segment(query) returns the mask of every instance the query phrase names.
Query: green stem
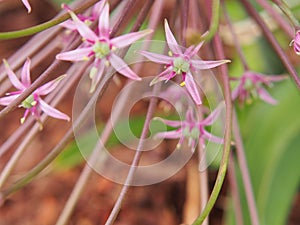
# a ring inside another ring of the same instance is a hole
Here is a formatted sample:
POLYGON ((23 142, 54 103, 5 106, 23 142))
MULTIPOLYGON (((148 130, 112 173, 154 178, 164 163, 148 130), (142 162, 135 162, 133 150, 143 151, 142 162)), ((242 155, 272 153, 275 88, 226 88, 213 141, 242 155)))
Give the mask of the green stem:
MULTIPOLYGON (((14 31, 4 32, 0 32, 0 40, 13 39, 28 36, 42 31, 48 29, 65 21, 69 19, 70 19, 70 17, 69 13, 65 13, 65 14, 46 22, 41 24, 20 30, 14 31)), ((99 0, 91 0, 74 10, 75 11, 73 12, 77 14, 82 12, 90 7, 95 4, 99 0)))
POLYGON ((219 25, 219 19, 220 9, 219 11, 220 5, 220 0, 213 0, 212 5, 212 14, 210 26, 208 33, 205 33, 201 38, 201 40, 206 41, 208 41, 212 39, 216 33, 218 29, 219 25))
MULTIPOLYGON (((232 109, 231 94, 229 82, 228 70, 226 65, 223 65, 220 67, 221 71, 221 77, 224 93, 226 108, 226 124, 223 153, 220 165, 215 184, 212 191, 209 199, 205 207, 202 212, 192 225, 199 225, 203 223, 203 222, 211 211, 218 197, 224 181, 226 173, 228 162, 230 152, 231 142, 232 115, 232 109)), ((219 35, 215 35, 214 40, 214 44, 217 57, 221 59, 225 58, 223 49, 219 35)))

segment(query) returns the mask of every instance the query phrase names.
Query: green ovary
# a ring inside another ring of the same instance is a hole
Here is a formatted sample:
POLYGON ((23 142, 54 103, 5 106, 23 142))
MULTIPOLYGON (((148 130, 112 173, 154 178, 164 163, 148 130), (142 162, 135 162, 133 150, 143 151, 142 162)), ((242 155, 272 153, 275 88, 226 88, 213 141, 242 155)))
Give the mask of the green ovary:
POLYGON ((22 107, 26 108, 30 108, 36 105, 37 102, 34 100, 34 96, 32 95, 29 96, 21 103, 22 107))
POLYGON ((185 72, 185 73, 189 71, 190 64, 182 58, 180 57, 178 58, 176 58, 173 63, 173 71, 177 73, 175 74, 180 74, 184 72, 185 72))
POLYGON ((183 136, 186 136, 184 137, 195 139, 195 140, 199 138, 200 133, 199 129, 195 127, 190 130, 191 129, 187 127, 183 129, 183 136))
POLYGON ((95 56, 100 59, 102 59, 108 55, 109 54, 111 50, 109 46, 109 44, 102 42, 96 42, 93 46, 92 50, 93 50, 94 53, 95 51, 95 56))

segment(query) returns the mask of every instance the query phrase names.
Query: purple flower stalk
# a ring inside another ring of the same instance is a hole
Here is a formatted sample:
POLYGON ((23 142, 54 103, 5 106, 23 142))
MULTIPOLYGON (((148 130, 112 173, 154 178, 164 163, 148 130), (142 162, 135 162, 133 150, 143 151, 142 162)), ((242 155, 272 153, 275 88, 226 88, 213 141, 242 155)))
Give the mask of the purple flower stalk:
POLYGON ((67 52, 61 53, 56 56, 57 59, 69 61, 79 61, 88 60, 94 57, 94 61, 92 69, 90 71, 90 77, 92 81, 90 92, 93 92, 101 77, 104 71, 104 69, 110 65, 115 69, 121 74, 131 79, 136 80, 140 80, 141 78, 127 66, 127 64, 114 52, 118 49, 128 46, 139 39, 140 39, 152 32, 151 30, 146 30, 138 32, 134 32, 110 39, 109 16, 109 7, 108 3, 105 3, 99 17, 98 26, 98 30, 97 34, 93 31, 71 11, 69 11, 78 32, 83 37, 84 45, 77 49, 67 52))
MULTIPOLYGON (((69 121, 71 119, 67 115, 61 112, 49 105, 44 101, 40 97, 48 94, 54 90, 57 86, 62 78, 65 76, 63 75, 45 84, 38 88, 30 95, 23 101, 19 107, 22 107, 26 109, 24 114, 20 121, 22 125, 30 112, 39 123, 40 121, 40 117, 41 111, 52 117, 69 121)), ((27 59, 22 69, 21 76, 21 82, 17 77, 10 67, 6 60, 3 60, 7 74, 13 86, 19 90, 5 94, 9 96, 0 98, 0 105, 7 106, 23 92, 27 88, 31 85, 30 72, 30 59, 27 59)))
POLYGON ((198 139, 203 148, 205 148, 205 140, 211 141, 216 143, 223 144, 223 139, 212 134, 205 130, 205 127, 211 125, 215 122, 219 115, 224 105, 222 104, 214 110, 210 115, 200 122, 195 119, 192 109, 187 110, 186 117, 184 121, 177 121, 167 120, 160 118, 155 118, 160 120, 167 125, 178 129, 175 130, 157 133, 154 137, 160 138, 175 139, 179 138, 180 139, 177 145, 177 148, 180 148, 185 138, 189 139, 188 140, 188 146, 193 150, 195 149, 198 139))
POLYGON ((291 41, 290 46, 293 45, 294 50, 297 55, 300 55, 300 31, 299 29, 296 33, 295 38, 291 41))
POLYGON ((269 87, 273 85, 271 83, 280 81, 286 78, 286 76, 281 75, 283 76, 269 75, 267 76, 262 74, 250 71, 245 71, 241 78, 232 78, 232 80, 240 80, 240 82, 237 87, 233 90, 232 95, 232 99, 234 100, 238 99, 239 103, 241 104, 245 102, 250 103, 251 103, 251 96, 255 98, 259 97, 261 99, 266 102, 270 104, 277 104, 277 102, 267 91, 264 87, 264 85, 269 87))
POLYGON ((157 63, 166 65, 166 69, 155 78, 152 81, 150 85, 152 85, 159 81, 168 81, 177 75, 182 75, 182 81, 181 86, 185 85, 188 91, 196 103, 197 104, 202 104, 198 90, 197 85, 193 77, 192 72, 196 70, 210 69, 231 61, 229 60, 207 61, 194 59, 192 58, 196 55, 203 44, 202 42, 196 46, 191 46, 184 51, 182 49, 178 44, 174 36, 169 27, 167 20, 165 20, 165 34, 167 43, 170 50, 169 56, 154 53, 145 51, 140 51, 141 54, 150 60, 157 63))

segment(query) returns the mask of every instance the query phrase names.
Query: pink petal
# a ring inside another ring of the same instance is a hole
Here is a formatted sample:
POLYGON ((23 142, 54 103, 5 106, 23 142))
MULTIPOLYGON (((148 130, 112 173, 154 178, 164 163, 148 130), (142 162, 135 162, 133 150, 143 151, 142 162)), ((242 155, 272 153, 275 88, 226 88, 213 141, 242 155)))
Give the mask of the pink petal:
POLYGON ((98 38, 96 34, 82 21, 76 16, 76 14, 71 11, 69 11, 70 14, 74 22, 75 27, 76 25, 77 30, 83 38, 87 40, 94 41, 98 40, 98 38))
POLYGON ((229 60, 225 60, 211 61, 195 60, 191 60, 192 65, 197 69, 210 69, 221 65, 227 63, 231 61, 229 60))
POLYGON ((14 95, 13 95, 5 97, 0 98, 0 105, 6 106, 8 105, 20 95, 18 94, 14 95))
POLYGON ((275 105, 278 103, 277 100, 275 100, 264 88, 260 88, 258 89, 257 90, 258 94, 261 99, 266 102, 270 104, 275 105))
POLYGON ((30 70, 30 66, 31 62, 29 58, 28 57, 22 69, 21 76, 21 80, 23 85, 27 87, 29 87, 31 85, 30 70))
POLYGON ((220 143, 218 144, 223 144, 224 142, 224 140, 223 139, 212 134, 208 132, 204 129, 202 130, 202 134, 203 136, 202 137, 211 142, 220 143))
POLYGON ((190 49, 189 48, 185 51, 184 55, 189 56, 187 57, 191 58, 196 55, 204 43, 205 42, 202 42, 197 45, 197 46, 190 49))
POLYGON ((3 60, 3 62, 5 66, 6 71, 10 80, 14 87, 15 87, 19 90, 24 90, 26 88, 19 80, 15 74, 11 69, 9 66, 8 62, 5 60, 3 60))
POLYGON ((101 61, 100 64, 97 69, 98 70, 96 74, 95 75, 91 77, 92 81, 91 84, 90 93, 94 92, 95 89, 103 74, 105 68, 105 64, 104 61, 101 61))
POLYGON ((184 121, 179 121, 169 120, 163 119, 159 117, 155 117, 154 120, 158 120, 169 126, 174 127, 178 127, 182 126, 183 122, 184 121))
POLYGON ((55 118, 70 121, 70 118, 65 114, 61 112, 49 105, 41 99, 39 99, 40 107, 42 110, 43 111, 48 115, 55 118))
POLYGON ((166 82, 171 79, 175 76, 176 76, 176 75, 175 71, 173 74, 172 72, 172 68, 170 67, 168 68, 158 75, 151 81, 149 86, 151 86, 157 83, 158 82, 165 80, 166 80, 166 82))
POLYGON ((134 80, 141 80, 141 78, 127 66, 127 65, 121 58, 114 54, 111 54, 110 56, 110 60, 109 60, 114 69, 116 69, 118 72, 127 77, 134 80))
POLYGON ((68 61, 81 61, 85 60, 89 58, 88 56, 92 51, 92 47, 88 47, 86 48, 81 48, 74 50, 57 54, 56 57, 56 59, 68 61))
POLYGON ((99 34, 101 38, 102 37, 109 38, 109 32, 110 34, 109 25, 109 5, 110 4, 106 3, 100 15, 98 23, 99 34))
POLYGON ((127 46, 138 40, 151 33, 153 31, 149 29, 146 30, 142 30, 144 31, 130 33, 114 38, 111 41, 111 43, 118 48, 126 47, 127 46))
POLYGON ((22 0, 23 4, 24 4, 28 11, 29 14, 31 11, 31 7, 28 1, 29 0, 22 0))
POLYGON ((63 75, 43 85, 36 90, 35 93, 39 95, 46 95, 53 91, 58 85, 59 83, 66 75, 63 75))
POLYGON ((211 112, 210 115, 203 120, 202 120, 200 124, 204 126, 208 126, 212 124, 216 121, 219 116, 225 105, 224 106, 224 102, 221 102, 218 107, 211 112))
POLYGON ((96 17, 97 18, 99 17, 102 11, 105 4, 106 4, 106 0, 102 0, 95 4, 92 10, 92 16, 96 17))
POLYGON ((139 51, 139 53, 147 58, 151 61, 162 64, 170 64, 173 60, 173 58, 172 57, 159 54, 145 51, 139 51))
POLYGON ((182 54, 182 51, 175 38, 173 34, 170 29, 170 28, 166 19, 165 20, 165 32, 167 43, 172 52, 176 54, 182 54))
POLYGON ((195 103, 199 105, 202 104, 202 101, 201 101, 197 86, 194 79, 193 78, 191 74, 192 73, 187 73, 186 75, 185 84, 188 91, 193 99, 194 99, 195 103))
POLYGON ((191 109, 188 109, 187 113, 186 114, 186 120, 187 122, 192 124, 193 122, 194 124, 195 120, 193 112, 191 109))
POLYGON ((68 21, 63 21, 65 22, 58 24, 61 26, 65 28, 73 31, 76 30, 76 25, 75 27, 74 21, 70 20, 66 20, 68 21))
POLYGON ((176 130, 172 131, 162 132, 155 134, 155 138, 170 139, 176 139, 182 137, 182 133, 181 130, 176 130))

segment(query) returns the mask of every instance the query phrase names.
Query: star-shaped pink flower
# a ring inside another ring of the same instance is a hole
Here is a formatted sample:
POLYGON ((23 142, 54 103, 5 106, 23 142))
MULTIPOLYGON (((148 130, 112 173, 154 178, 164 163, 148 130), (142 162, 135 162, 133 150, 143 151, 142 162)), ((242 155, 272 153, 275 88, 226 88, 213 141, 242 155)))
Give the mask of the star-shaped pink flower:
POLYGON ((264 101, 270 104, 277 104, 277 102, 267 91, 264 87, 265 86, 271 86, 273 82, 278 82, 284 79, 286 79, 286 76, 280 75, 268 75, 268 76, 258 73, 250 71, 246 71, 240 78, 232 78, 232 80, 239 80, 240 82, 237 87, 233 90, 232 95, 232 99, 234 100, 238 99, 239 103, 241 104, 245 102, 251 102, 251 97, 255 97, 254 98, 258 97, 264 101))
POLYGON ((204 149, 205 145, 205 140, 211 141, 216 143, 223 144, 223 139, 212 134, 205 130, 205 126, 211 126, 217 119, 222 110, 224 104, 220 104, 210 115, 201 121, 197 121, 197 120, 194 116, 193 111, 189 109, 186 113, 186 117, 184 121, 179 121, 167 120, 160 118, 155 118, 160 120, 167 125, 178 129, 175 130, 157 133, 154 137, 160 138, 175 139, 179 138, 180 139, 177 146, 179 148, 183 143, 185 138, 189 139, 188 140, 188 146, 194 149, 198 141, 204 149))
POLYGON ((157 63, 166 65, 166 69, 155 78, 152 80, 151 85, 157 82, 163 80, 167 81, 171 79, 177 75, 181 75, 182 79, 181 87, 185 85, 188 91, 196 103, 197 104, 202 104, 198 90, 197 85, 193 77, 192 72, 198 70, 210 69, 231 61, 229 60, 208 61, 193 59, 196 55, 203 44, 202 42, 196 46, 191 46, 184 51, 182 49, 177 42, 174 36, 169 27, 167 20, 165 20, 165 31, 166 39, 168 46, 171 51, 169 56, 159 54, 145 51, 140 51, 141 54, 150 60, 157 63))
MULTIPOLYGON (((67 115, 59 111, 46 103, 41 97, 50 93, 56 88, 60 81, 64 76, 60 76, 60 77, 45 84, 38 88, 30 95, 23 101, 19 107, 26 108, 25 113, 21 119, 21 123, 23 123, 30 112, 34 116, 38 122, 40 118, 41 111, 52 117, 69 121, 71 119, 67 115)), ((30 72, 30 59, 27 59, 22 69, 21 76, 21 82, 17 77, 10 67, 6 60, 3 60, 7 74, 13 86, 19 90, 5 94, 8 96, 0 98, 0 105, 7 106, 23 92, 27 88, 31 85, 30 72)))
POLYGON ((61 53, 56 56, 57 59, 69 61, 81 61, 85 60, 94 59, 93 67, 90 71, 90 77, 92 80, 91 88, 90 91, 93 92, 101 77, 104 71, 105 67, 111 65, 115 69, 121 74, 131 79, 135 80, 139 80, 141 79, 136 73, 132 71, 124 61, 115 53, 116 50, 130 45, 137 40, 142 38, 152 32, 151 30, 145 30, 143 31, 130 33, 116 37, 110 39, 109 16, 109 6, 107 2, 103 8, 100 15, 98 23, 98 32, 97 34, 93 31, 71 11, 69 12, 73 20, 77 30, 83 38, 85 44, 78 49, 67 52, 61 53))

